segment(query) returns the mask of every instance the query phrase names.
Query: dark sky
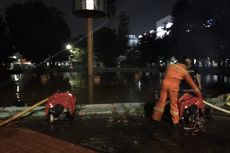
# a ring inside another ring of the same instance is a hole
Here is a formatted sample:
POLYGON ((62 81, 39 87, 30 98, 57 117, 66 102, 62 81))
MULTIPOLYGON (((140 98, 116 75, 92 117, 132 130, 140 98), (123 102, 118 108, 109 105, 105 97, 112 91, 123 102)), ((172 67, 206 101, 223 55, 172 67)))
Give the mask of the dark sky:
MULTIPOLYGON (((176 0, 117 0, 116 4, 117 8, 117 14, 122 11, 125 11, 128 16, 129 16, 130 20, 130 27, 129 25, 130 33, 133 34, 138 35, 155 28, 156 21, 170 14, 173 6, 175 4, 176 0)), ((45 3, 49 6, 54 6, 61 10, 66 16, 65 17, 71 31, 73 37, 78 35, 79 34, 85 34, 86 32, 86 19, 77 17, 73 15, 72 14, 72 0, 44 0, 45 3)), ((29 0, 0 0, 0 15, 4 14, 5 8, 11 4, 16 2, 19 3, 23 3, 29 0)), ((104 18, 100 18, 98 19, 94 19, 94 29, 96 29, 102 26, 108 22, 104 18)), ((110 24, 111 24, 113 28, 117 28, 118 18, 116 18, 112 20, 110 24)))

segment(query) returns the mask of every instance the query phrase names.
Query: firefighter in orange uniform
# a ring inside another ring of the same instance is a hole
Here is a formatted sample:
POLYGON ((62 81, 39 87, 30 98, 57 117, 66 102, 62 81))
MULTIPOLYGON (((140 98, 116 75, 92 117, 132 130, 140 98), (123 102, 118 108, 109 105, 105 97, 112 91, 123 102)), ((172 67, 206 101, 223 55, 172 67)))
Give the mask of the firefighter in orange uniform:
POLYGON ((153 111, 152 118, 155 121, 160 121, 163 115, 166 102, 166 101, 169 96, 170 102, 170 111, 172 118, 173 125, 176 127, 178 125, 179 121, 179 112, 177 103, 178 99, 179 85, 181 80, 186 80, 186 82, 190 85, 193 90, 193 91, 198 97, 202 98, 202 95, 199 89, 196 85, 187 71, 187 67, 185 64, 181 63, 177 63, 177 64, 170 64, 166 70, 164 80, 163 80, 161 89, 160 96, 159 100, 157 101, 153 111))

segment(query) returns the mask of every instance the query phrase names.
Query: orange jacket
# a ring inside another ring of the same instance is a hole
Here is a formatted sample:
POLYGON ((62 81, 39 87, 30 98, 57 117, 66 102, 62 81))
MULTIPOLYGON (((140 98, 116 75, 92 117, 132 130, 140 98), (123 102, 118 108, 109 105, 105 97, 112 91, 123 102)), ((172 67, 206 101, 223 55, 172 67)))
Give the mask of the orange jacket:
POLYGON ((186 80, 186 81, 191 87, 195 93, 198 97, 201 97, 201 94, 197 86, 194 82, 189 74, 186 69, 186 66, 183 64, 179 63, 177 64, 173 64, 169 65, 166 71, 165 75, 164 82, 166 82, 172 85, 173 86, 180 88, 179 87, 180 81, 182 80, 186 80))

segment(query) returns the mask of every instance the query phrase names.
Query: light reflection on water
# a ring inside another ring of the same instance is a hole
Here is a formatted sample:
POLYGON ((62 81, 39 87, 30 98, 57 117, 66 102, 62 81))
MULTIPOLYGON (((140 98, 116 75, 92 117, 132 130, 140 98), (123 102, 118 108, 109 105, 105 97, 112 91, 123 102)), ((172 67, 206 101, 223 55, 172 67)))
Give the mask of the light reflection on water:
POLYGON ((230 77, 229 76, 213 75, 212 75, 209 74, 205 76, 205 82, 203 83, 207 84, 214 83, 219 83, 230 84, 230 77))
MULTIPOLYGON (((22 103, 19 105, 31 105, 43 99, 52 95, 57 91, 69 91, 74 94, 77 98, 77 103, 111 103, 134 102, 141 102, 152 101, 158 98, 159 94, 160 85, 163 77, 163 73, 154 72, 150 73, 150 72, 145 73, 139 72, 122 72, 118 71, 116 72, 110 72, 97 74, 94 78, 90 79, 82 73, 76 72, 60 72, 41 74, 12 74, 9 79, 9 83, 3 87, 0 87, 0 91, 1 101, 0 106, 6 106, 17 105, 18 102, 22 103)), ((215 96, 221 93, 230 91, 230 76, 212 75, 207 75, 202 75, 202 82, 203 88, 205 93, 215 96)))

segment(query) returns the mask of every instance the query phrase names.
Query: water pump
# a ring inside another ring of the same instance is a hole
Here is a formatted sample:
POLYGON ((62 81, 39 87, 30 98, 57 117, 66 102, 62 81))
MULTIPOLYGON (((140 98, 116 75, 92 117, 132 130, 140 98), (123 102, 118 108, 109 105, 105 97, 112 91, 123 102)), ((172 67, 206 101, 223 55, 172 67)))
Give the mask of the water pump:
POLYGON ((64 121, 68 120, 68 121, 72 119, 74 115, 76 107, 76 98, 71 93, 67 92, 58 92, 49 97, 47 102, 45 110, 47 118, 50 123, 52 123, 56 121, 64 121))

